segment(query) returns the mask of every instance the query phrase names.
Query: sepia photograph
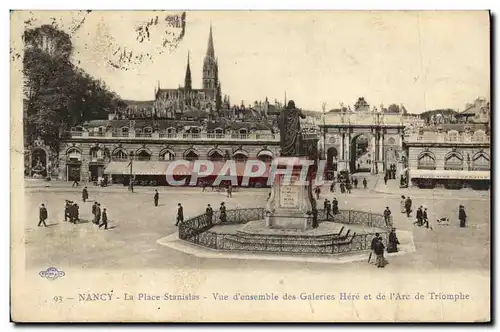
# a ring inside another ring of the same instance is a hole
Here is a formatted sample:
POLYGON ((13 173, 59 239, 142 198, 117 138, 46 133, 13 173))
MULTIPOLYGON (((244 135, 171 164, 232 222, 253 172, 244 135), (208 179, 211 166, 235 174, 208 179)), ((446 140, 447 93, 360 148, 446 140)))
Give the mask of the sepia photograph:
POLYGON ((85 10, 72 11, 14 10, 10 12, 11 178, 11 320, 20 322, 491 322, 491 138, 490 11, 113 11, 85 10))

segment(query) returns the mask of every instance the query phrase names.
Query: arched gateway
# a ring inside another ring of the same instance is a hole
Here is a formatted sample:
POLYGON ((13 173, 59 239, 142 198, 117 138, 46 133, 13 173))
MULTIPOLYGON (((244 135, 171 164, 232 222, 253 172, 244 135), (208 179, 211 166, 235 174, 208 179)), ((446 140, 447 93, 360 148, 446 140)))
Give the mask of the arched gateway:
POLYGON ((375 110, 365 110, 361 111, 331 112, 325 114, 323 121, 319 125, 324 138, 324 145, 325 156, 323 156, 327 161, 327 171, 339 171, 346 170, 352 173, 360 172, 383 173, 392 165, 396 166, 399 174, 403 168, 398 156, 402 155, 403 128, 403 114, 394 114, 380 113, 375 110))

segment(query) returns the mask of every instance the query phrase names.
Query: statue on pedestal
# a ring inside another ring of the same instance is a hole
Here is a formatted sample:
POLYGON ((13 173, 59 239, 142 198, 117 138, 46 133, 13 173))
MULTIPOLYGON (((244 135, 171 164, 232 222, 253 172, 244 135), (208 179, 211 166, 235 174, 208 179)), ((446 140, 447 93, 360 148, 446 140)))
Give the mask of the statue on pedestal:
POLYGON ((300 128, 300 118, 306 119, 306 117, 300 109, 295 108, 295 104, 293 100, 290 100, 286 108, 281 111, 279 117, 280 141, 280 146, 281 150, 280 155, 282 157, 292 157, 299 156, 302 151, 302 140, 300 128))

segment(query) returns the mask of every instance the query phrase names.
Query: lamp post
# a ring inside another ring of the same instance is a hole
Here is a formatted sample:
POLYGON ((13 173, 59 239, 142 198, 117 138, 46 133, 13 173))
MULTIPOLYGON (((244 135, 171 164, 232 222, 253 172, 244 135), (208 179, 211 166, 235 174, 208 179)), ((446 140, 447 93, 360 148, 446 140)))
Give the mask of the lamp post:
POLYGON ((133 190, 134 186, 133 171, 133 162, 134 154, 132 150, 129 154, 130 158, 130 164, 129 162, 130 170, 130 177, 129 188, 132 193, 134 192, 133 190))
POLYGON ((323 159, 326 160, 327 160, 326 143, 326 107, 327 103, 325 102, 324 101, 322 105, 323 115, 323 159))

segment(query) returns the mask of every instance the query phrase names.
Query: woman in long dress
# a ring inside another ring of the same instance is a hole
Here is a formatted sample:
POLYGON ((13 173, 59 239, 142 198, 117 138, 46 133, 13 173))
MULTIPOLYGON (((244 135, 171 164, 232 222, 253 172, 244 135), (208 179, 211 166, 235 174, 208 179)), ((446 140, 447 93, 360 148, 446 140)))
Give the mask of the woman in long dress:
POLYGON ((401 213, 406 213, 406 210, 405 205, 406 199, 404 195, 402 195, 401 198, 400 205, 400 209, 401 213))

